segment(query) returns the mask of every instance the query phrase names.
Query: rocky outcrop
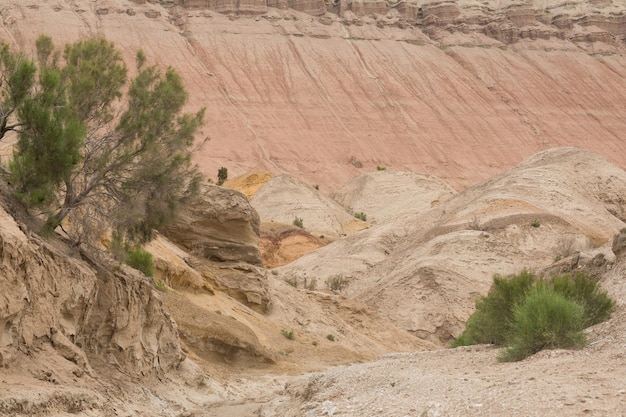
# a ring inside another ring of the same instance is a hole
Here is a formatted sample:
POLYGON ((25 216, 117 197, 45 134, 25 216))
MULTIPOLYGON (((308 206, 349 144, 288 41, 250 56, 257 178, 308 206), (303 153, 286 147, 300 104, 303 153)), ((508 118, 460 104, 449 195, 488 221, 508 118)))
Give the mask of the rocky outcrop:
POLYGON ((259 216, 243 194, 237 191, 208 184, 203 189, 198 199, 181 210, 175 221, 163 230, 163 234, 169 239, 183 248, 191 254, 203 259, 220 262, 242 262, 254 265, 261 265, 261 259, 258 246, 259 234, 259 216))
POLYGON ((173 247, 166 240, 158 239, 151 243, 148 248, 156 257, 157 276, 169 285, 179 288, 189 288, 195 291, 222 291, 251 308, 264 313, 270 311, 271 299, 267 286, 267 277, 262 265, 259 243, 259 216, 243 194, 234 190, 207 184, 196 201, 184 208, 174 222, 163 230, 163 234, 172 242, 184 250, 173 247))
POLYGON ((16 355, 34 353, 50 345, 58 355, 76 365, 75 375, 90 373, 95 365, 112 368, 132 377, 161 375, 178 366, 185 357, 179 345, 177 326, 170 318, 148 280, 130 268, 116 266, 103 267, 101 260, 95 261, 83 253, 82 260, 78 253, 58 241, 45 242, 27 232, 4 209, 0 208, 0 348, 0 366, 9 366, 16 355))

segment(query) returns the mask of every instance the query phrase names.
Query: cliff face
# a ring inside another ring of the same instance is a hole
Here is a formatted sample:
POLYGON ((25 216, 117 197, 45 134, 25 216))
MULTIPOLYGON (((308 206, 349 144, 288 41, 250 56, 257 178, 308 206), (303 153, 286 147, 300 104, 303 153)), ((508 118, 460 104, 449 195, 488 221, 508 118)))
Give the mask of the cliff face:
POLYGON ((10 367, 18 355, 31 355, 51 347, 53 351, 73 364, 76 376, 92 372, 92 366, 103 365, 132 377, 162 375, 179 365, 184 358, 179 342, 177 329, 147 280, 128 268, 103 270, 63 245, 51 245, 28 233, 2 208, 0 208, 0 336, 0 367, 10 367))
POLYGON ((379 165, 392 169, 427 173, 448 181, 459 190, 517 164, 534 153, 555 146, 575 146, 590 149, 626 167, 626 147, 622 133, 626 131, 624 83, 626 63, 624 41, 626 3, 622 1, 528 2, 415 1, 411 2, 322 2, 279 1, 266 3, 181 1, 126 2, 121 0, 86 2, 29 4, 13 0, 0 6, 4 30, 0 38, 30 52, 39 32, 49 33, 59 44, 86 36, 103 36, 117 43, 131 64, 136 50, 142 48, 151 62, 172 66, 182 74, 190 91, 189 109, 207 106, 207 124, 201 137, 210 136, 212 140, 198 148, 194 156, 204 171, 213 178, 221 166, 227 167, 232 177, 258 167, 276 173, 286 172, 331 190, 355 176, 379 165), (262 13, 252 16, 242 8, 262 13))

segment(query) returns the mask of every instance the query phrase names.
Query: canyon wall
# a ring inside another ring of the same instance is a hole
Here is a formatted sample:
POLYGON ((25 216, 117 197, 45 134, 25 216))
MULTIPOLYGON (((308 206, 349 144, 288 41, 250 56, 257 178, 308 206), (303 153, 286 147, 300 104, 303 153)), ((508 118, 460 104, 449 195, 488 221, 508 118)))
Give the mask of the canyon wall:
POLYGON ((266 2, 145 1, 99 0, 95 2, 47 3, 9 1, 0 6, 3 28, 0 38, 32 53, 34 39, 40 31, 50 34, 59 44, 86 36, 104 36, 120 46, 131 66, 137 48, 142 48, 151 62, 173 67, 182 74, 190 91, 189 110, 207 107, 207 123, 198 140, 195 158, 205 173, 214 178, 219 167, 227 167, 232 177, 255 168, 291 173, 328 192, 355 176, 377 166, 427 173, 444 179, 460 190, 518 163, 538 151, 557 146, 577 146, 597 152, 624 167, 626 162, 624 109, 626 105, 624 38, 625 1, 516 2, 428 1, 398 2, 318 2, 284 1, 266 2))

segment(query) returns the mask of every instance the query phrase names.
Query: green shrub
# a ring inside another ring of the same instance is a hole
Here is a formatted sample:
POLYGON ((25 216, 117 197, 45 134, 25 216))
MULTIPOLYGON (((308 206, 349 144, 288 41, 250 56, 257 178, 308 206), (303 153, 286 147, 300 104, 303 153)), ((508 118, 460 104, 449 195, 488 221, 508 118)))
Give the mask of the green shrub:
POLYGON ((335 336, 332 334, 328 334, 326 337, 329 341, 334 342, 335 340, 335 336))
POLYGON ((534 280, 534 275, 526 270, 510 278, 506 278, 496 275, 493 280, 493 284, 487 296, 480 298, 476 303, 476 311, 468 320, 464 333, 453 342, 453 347, 486 343, 490 344, 503 345, 506 339, 509 324, 513 317, 513 309, 516 303, 523 299, 534 280))
POLYGON ((295 217, 294 222, 293 220, 293 225, 300 228, 304 228, 303 225, 303 219, 299 217, 295 217))
POLYGON ((386 170, 386 167, 384 166, 377 165, 379 166, 376 167, 377 171, 382 171, 386 170))
POLYGON ((516 306, 506 349, 501 352, 498 359, 502 361, 515 361, 523 359, 543 349, 563 348, 567 349, 583 347, 586 340, 582 331, 584 327, 585 315, 584 309, 581 305, 559 293, 549 285, 536 285, 528 293, 522 302, 516 306))
POLYGON ((293 330, 288 331, 283 329, 282 331, 281 329, 281 334, 286 338, 290 340, 295 340, 295 335, 293 330))
POLYGON ((153 283, 154 287, 159 291, 163 292, 167 292, 167 287, 164 281, 160 280, 161 279, 157 279, 153 281, 153 283))
POLYGON ((605 291, 600 288, 596 282, 589 278, 584 274, 579 272, 573 276, 565 275, 554 277, 551 281, 551 285, 555 291, 569 299, 577 302, 584 308, 585 316, 585 328, 604 321, 609 319, 614 307, 614 302, 610 299, 605 291))
POLYGON ((134 268, 142 272, 145 276, 151 277, 154 275, 154 271, 153 258, 151 253, 140 248, 136 247, 137 248, 128 249, 126 258, 125 263, 134 268))
POLYGON ((222 167, 218 169, 217 179, 218 177, 217 185, 223 185, 223 183, 227 180, 228 176, 228 171, 226 167, 222 167))
POLYGON ((530 273, 525 271, 508 279, 495 275, 493 285, 487 296, 480 298, 476 303, 476 311, 467 321, 465 331, 452 343, 453 347, 485 343, 508 347, 501 355, 501 360, 518 360, 544 348, 559 347, 578 347, 585 343, 581 329, 608 319, 614 307, 614 303, 600 287, 584 273, 579 273, 573 276, 565 275, 555 277, 550 280, 538 280, 530 273), (537 307, 539 301, 548 304, 537 307))
POLYGON ((531 221, 531 226, 535 228, 536 228, 540 227, 540 223, 536 218, 535 221, 534 219, 532 223, 531 221))
POLYGON ((356 212, 358 213, 354 213, 354 217, 363 221, 367 221, 367 215, 363 212, 356 212))

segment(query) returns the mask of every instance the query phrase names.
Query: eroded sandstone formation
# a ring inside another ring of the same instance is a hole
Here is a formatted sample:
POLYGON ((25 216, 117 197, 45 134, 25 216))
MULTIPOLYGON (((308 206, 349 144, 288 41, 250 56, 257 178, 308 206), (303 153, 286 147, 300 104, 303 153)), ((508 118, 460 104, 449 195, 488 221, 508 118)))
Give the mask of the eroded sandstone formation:
POLYGON ((81 254, 57 241, 46 242, 27 231, 27 227, 19 224, 4 209, 0 208, 0 338, 0 366, 9 367, 19 355, 31 355, 51 346, 56 353, 75 365, 74 375, 90 374, 96 365, 119 371, 131 377, 162 375, 178 366, 185 356, 180 347, 177 327, 165 310, 148 279, 132 269, 111 263, 106 269, 100 261, 95 262, 85 253, 81 254))

